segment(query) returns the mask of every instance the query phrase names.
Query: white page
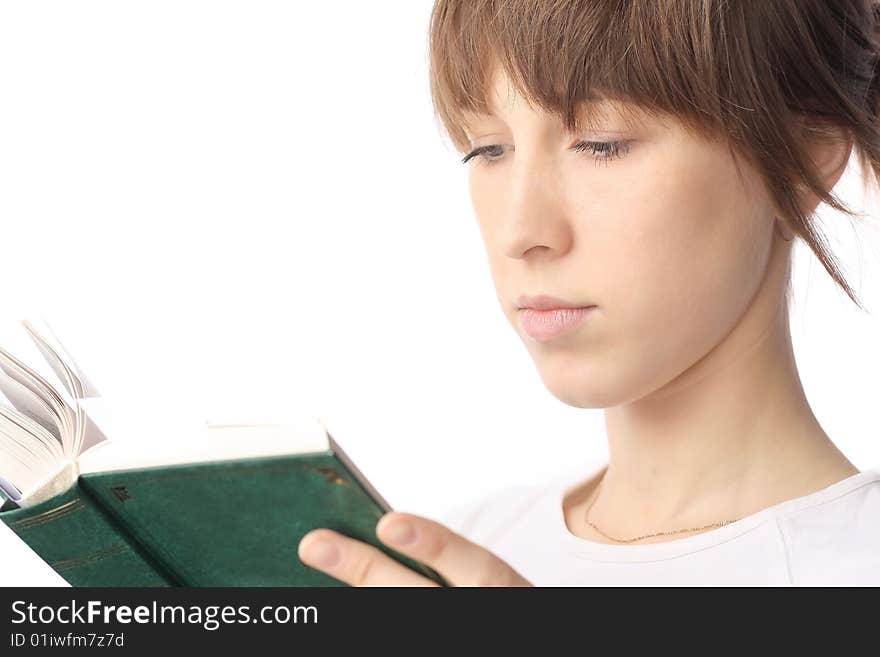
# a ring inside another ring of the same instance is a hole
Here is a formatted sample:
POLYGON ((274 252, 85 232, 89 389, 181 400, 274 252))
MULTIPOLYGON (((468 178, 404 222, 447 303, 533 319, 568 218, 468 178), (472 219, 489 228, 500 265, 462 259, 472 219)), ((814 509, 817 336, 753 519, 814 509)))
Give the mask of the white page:
POLYGON ((60 445, 63 445, 60 430, 52 410, 42 399, 34 395, 28 388, 18 381, 8 376, 3 372, 0 376, 0 389, 12 407, 37 422, 53 435, 60 445))
POLYGON ((80 458, 80 471, 85 473, 119 469, 270 456, 323 451, 330 447, 322 424, 315 418, 303 417, 298 420, 291 419, 285 424, 243 424, 194 427, 190 425, 184 427, 164 424, 155 421, 136 424, 117 417, 112 431, 105 429, 110 440, 87 451, 80 458), (126 439, 117 441, 114 436, 126 432, 126 439))
POLYGON ((0 318, 0 345, 43 377, 52 387, 56 389, 68 400, 69 396, 62 381, 47 362, 22 324, 20 317, 10 317, 4 313, 0 318))
MULTIPOLYGON (((40 317, 23 320, 25 330, 54 372, 60 381, 66 381, 61 361, 72 371, 77 379, 80 389, 75 397, 93 397, 99 395, 97 389, 58 337, 46 318, 40 317)), ((74 394, 68 387, 68 392, 74 394)))

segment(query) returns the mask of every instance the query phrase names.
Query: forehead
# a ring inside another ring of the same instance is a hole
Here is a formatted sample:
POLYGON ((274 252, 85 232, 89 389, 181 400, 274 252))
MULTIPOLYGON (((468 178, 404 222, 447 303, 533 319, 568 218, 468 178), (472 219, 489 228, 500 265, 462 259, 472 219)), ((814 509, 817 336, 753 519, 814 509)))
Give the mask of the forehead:
MULTIPOLYGON (((461 113, 466 128, 485 120, 499 119, 503 120, 520 111, 542 115, 544 119, 554 123, 561 123, 561 110, 545 110, 520 92, 502 67, 496 65, 493 69, 483 94, 487 111, 464 109, 461 113)), ((577 100, 576 114, 579 122, 585 125, 611 117, 623 117, 627 122, 643 114, 635 104, 614 98, 598 90, 590 89, 577 100)), ((553 104, 561 108, 562 97, 553 104)))

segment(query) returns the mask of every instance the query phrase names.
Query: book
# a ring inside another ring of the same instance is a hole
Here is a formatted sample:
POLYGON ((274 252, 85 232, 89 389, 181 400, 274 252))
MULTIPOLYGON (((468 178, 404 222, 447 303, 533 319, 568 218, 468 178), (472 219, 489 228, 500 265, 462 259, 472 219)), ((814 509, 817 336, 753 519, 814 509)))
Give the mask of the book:
POLYGON ((0 389, 8 403, 0 402, 0 519, 72 586, 347 586, 343 582, 300 562, 296 551, 301 538, 311 530, 323 526, 364 542, 441 585, 448 584, 436 571, 386 546, 375 536, 375 523, 392 508, 330 434, 322 420, 305 415, 279 423, 206 424, 194 429, 147 421, 121 435, 108 431, 112 409, 47 326, 24 320, 25 329, 62 385, 56 384, 6 349, 0 348, 0 389))

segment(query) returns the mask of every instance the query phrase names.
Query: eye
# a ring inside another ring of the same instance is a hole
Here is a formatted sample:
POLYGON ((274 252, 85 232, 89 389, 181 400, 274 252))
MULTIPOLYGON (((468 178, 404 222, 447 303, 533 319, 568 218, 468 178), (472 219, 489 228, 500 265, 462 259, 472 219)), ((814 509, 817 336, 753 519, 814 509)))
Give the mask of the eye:
POLYGON ((610 142, 594 141, 579 141, 570 149, 579 152, 586 152, 591 154, 597 163, 607 162, 624 156, 629 151, 630 145, 629 140, 608 141, 610 142))
POLYGON ((475 158, 479 161, 486 164, 490 164, 500 157, 499 151, 503 152, 503 148, 501 145, 493 144, 476 148, 466 155, 461 161, 464 164, 475 158), (488 154, 495 153, 498 157, 491 158, 486 156, 488 154))
MULTIPOLYGON (((585 141, 581 140, 575 143, 569 150, 589 153, 597 163, 606 162, 622 157, 630 150, 629 140, 605 141, 585 141)), ((500 158, 504 150, 503 146, 495 144, 475 148, 460 161, 464 164, 475 158, 483 164, 491 165, 500 158)))

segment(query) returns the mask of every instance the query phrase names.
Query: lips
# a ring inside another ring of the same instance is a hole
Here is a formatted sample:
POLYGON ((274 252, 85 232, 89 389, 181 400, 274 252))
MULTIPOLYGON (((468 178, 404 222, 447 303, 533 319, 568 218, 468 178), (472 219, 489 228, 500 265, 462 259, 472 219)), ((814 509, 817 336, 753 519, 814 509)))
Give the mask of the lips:
POLYGON ((517 307, 521 309, 526 308, 542 311, 546 310, 583 308, 595 305, 590 302, 584 302, 580 303, 574 302, 570 302, 548 295, 542 295, 534 296, 520 295, 517 300, 517 307))
POLYGON ((548 310, 538 310, 531 308, 522 308, 518 311, 521 324, 525 332, 534 339, 541 341, 546 341, 559 337, 576 329, 597 306, 576 308, 560 308, 548 310))

